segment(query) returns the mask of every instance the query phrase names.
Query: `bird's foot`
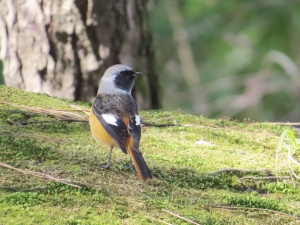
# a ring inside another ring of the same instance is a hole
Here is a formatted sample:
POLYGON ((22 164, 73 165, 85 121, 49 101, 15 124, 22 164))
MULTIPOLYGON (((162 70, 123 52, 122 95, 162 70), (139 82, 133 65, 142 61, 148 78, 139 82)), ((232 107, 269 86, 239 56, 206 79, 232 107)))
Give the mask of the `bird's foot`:
POLYGON ((131 164, 129 166, 125 166, 127 165, 122 161, 121 161, 124 167, 121 169, 130 169, 133 173, 137 174, 137 173, 133 167, 132 161, 131 164))
POLYGON ((96 166, 100 167, 104 169, 109 169, 110 167, 110 165, 108 164, 104 166, 105 165, 101 165, 97 163, 95 163, 95 167, 96 166))

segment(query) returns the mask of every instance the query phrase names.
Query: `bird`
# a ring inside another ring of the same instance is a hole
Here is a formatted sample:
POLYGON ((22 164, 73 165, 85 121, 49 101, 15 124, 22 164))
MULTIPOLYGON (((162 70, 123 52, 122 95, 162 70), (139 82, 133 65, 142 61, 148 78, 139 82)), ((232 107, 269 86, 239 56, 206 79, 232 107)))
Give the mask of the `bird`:
POLYGON ((152 179, 152 175, 147 165, 139 148, 141 135, 141 120, 138 111, 137 104, 131 93, 134 83, 135 77, 143 73, 133 71, 131 67, 121 64, 117 64, 108 68, 101 79, 97 95, 94 100, 90 112, 89 121, 91 132, 93 137, 99 144, 110 148, 107 165, 102 168, 109 168, 113 147, 119 147, 125 154, 129 153, 131 160, 131 170, 132 168, 132 161, 140 179, 144 181, 150 180, 152 179))

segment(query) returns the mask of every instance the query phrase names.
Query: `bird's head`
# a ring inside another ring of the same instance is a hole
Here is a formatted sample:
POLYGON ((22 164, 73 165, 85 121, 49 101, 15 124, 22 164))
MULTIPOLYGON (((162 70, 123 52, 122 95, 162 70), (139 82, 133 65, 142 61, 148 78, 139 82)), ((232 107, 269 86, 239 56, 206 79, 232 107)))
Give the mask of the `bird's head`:
POLYGON ((124 93, 129 93, 130 95, 134 82, 134 78, 138 75, 143 74, 139 72, 134 72, 132 68, 128 66, 120 64, 118 64, 108 68, 101 79, 99 88, 98 93, 107 93, 111 94, 124 93))

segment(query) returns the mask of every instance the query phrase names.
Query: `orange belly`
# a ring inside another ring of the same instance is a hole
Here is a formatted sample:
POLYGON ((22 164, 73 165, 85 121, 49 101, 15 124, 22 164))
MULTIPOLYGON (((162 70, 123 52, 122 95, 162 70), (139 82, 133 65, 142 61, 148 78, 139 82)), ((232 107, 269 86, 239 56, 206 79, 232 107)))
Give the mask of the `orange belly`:
POLYGON ((112 146, 116 147, 117 146, 116 142, 112 139, 104 129, 103 127, 97 118, 94 114, 92 109, 91 107, 89 120, 91 132, 93 137, 99 144, 109 146, 111 147, 112 146))

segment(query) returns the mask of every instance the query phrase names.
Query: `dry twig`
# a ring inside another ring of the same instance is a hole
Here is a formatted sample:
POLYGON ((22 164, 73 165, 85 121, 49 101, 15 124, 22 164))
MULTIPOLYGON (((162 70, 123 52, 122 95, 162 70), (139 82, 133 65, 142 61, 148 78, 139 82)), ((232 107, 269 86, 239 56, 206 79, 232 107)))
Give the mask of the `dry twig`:
POLYGON ((241 181, 240 179, 237 179, 238 182, 252 192, 255 190, 252 189, 241 181))
POLYGON ((281 155, 279 153, 277 149, 276 152, 277 150, 277 154, 282 162, 288 170, 290 174, 290 177, 294 186, 296 186, 295 181, 290 168, 288 167, 286 163, 283 159, 281 155))
POLYGON ((142 124, 149 126, 160 127, 176 126, 180 126, 179 125, 173 124, 159 124, 151 123, 143 121, 142 120, 142 124))
POLYGON ((16 182, 8 180, 0 180, 0 182, 7 183, 13 183, 25 185, 32 185, 37 183, 28 183, 16 182))
MULTIPOLYGON (((265 124, 276 125, 280 125, 295 126, 299 126, 300 124, 300 123, 291 123, 287 122, 289 123, 274 122, 271 122, 267 123, 258 123, 261 124, 265 124)), ((252 124, 255 125, 257 124, 252 124)))
POLYGON ((151 122, 156 122, 164 120, 166 120, 174 118, 174 116, 169 116, 171 117, 166 117, 157 119, 155 120, 151 120, 151 122))
POLYGON ((0 189, 5 189, 14 191, 19 192, 27 192, 34 191, 39 189, 43 189, 47 188, 43 186, 39 186, 27 189, 19 189, 6 186, 0 186, 0 189))
POLYGON ((271 213, 261 213, 257 212, 257 213, 267 215, 276 215, 288 217, 296 220, 300 220, 300 218, 298 217, 293 216, 289 214, 280 212, 278 211, 267 209, 257 208, 243 207, 225 206, 221 206, 211 205, 211 207, 221 209, 225 209, 223 210, 230 209, 228 210, 233 211, 247 213, 252 213, 254 212, 238 210, 239 209, 249 210, 262 211, 273 212, 271 213))
POLYGON ((238 179, 240 180, 251 179, 256 180, 260 180, 275 179, 291 179, 291 177, 289 176, 269 176, 267 177, 243 177, 238 179))
POLYGON ((78 106, 71 104, 69 106, 76 109, 77 110, 72 110, 75 111, 81 111, 88 115, 89 117, 90 113, 90 110, 84 110, 82 109, 78 106))
POLYGON ((261 135, 267 136, 279 139, 280 137, 275 134, 269 133, 254 132, 250 131, 242 130, 233 129, 229 127, 230 128, 226 127, 222 127, 214 125, 205 125, 189 124, 184 124, 180 126, 189 127, 205 127, 213 129, 223 129, 228 130, 229 128, 231 132, 232 131, 246 133, 261 135))
POLYGON ((21 124, 22 125, 32 124, 37 123, 55 123, 63 121, 72 122, 88 122, 87 118, 86 120, 78 119, 58 119, 60 120, 56 120, 50 121, 51 120, 35 121, 18 121, 17 123, 21 124))
MULTIPOLYGON (((51 180, 65 184, 73 187, 80 188, 82 187, 80 186, 68 183, 66 182, 74 182, 74 181, 67 179, 65 179, 55 178, 49 175, 37 172, 29 171, 16 168, 11 166, 7 164, 1 163, 0 161, 0 166, 1 166, 21 172, 25 174, 32 175, 41 178, 51 180)), ((78 183, 77 181, 76 183, 78 183)))
POLYGON ((223 210, 227 211, 238 212, 252 214, 267 215, 275 215, 273 214, 265 213, 255 212, 245 211, 232 209, 222 208, 218 208, 218 210, 223 210))
POLYGON ((7 110, 4 112, 11 113, 19 113, 25 115, 27 117, 39 116, 38 115, 37 113, 32 113, 20 110, 7 110))
POLYGON ((13 175, 1 177, 3 179, 14 177, 19 176, 23 176, 27 174, 15 174, 13 175))
POLYGON ((256 170, 254 169, 242 169, 228 168, 224 168, 226 169, 221 169, 214 171, 206 173, 207 174, 212 175, 210 174, 215 174, 219 173, 228 172, 245 173, 259 173, 263 172, 267 174, 271 174, 271 172, 267 169, 256 170))
POLYGON ((192 220, 190 220, 186 218, 172 212, 165 209, 161 209, 164 211, 181 219, 196 225, 200 225, 202 224, 197 223, 192 220))
POLYGON ((52 116, 57 117, 64 119, 68 119, 73 117, 78 118, 86 119, 86 116, 84 116, 77 114, 68 112, 66 112, 70 110, 66 109, 62 109, 64 110, 58 109, 49 109, 36 107, 32 107, 20 105, 15 104, 5 101, 0 100, 0 103, 9 105, 17 107, 24 108, 28 110, 33 111, 38 113, 47 114, 52 116))

